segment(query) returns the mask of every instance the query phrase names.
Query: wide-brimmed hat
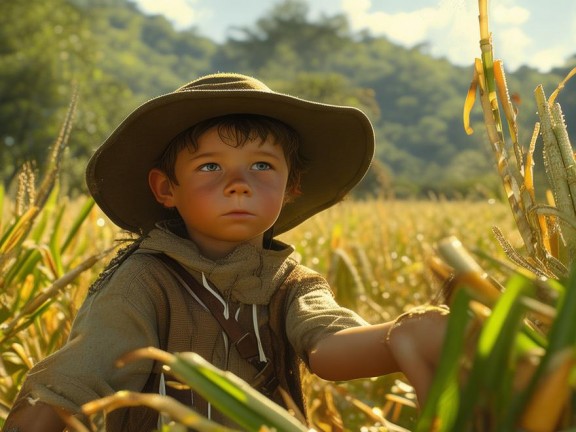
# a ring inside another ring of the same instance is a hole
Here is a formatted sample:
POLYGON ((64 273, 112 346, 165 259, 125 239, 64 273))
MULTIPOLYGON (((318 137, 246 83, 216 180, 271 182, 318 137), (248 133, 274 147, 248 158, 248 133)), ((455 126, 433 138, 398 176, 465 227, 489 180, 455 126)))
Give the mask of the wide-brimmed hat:
POLYGON ((88 163, 86 175, 88 188, 96 202, 109 218, 121 228, 140 234, 147 233, 159 221, 173 217, 172 213, 157 202, 149 187, 148 174, 173 138, 186 129, 203 120, 230 114, 259 114, 277 119, 292 127, 301 137, 300 152, 307 163, 301 178, 301 194, 284 206, 274 227, 274 233, 279 234, 294 227, 310 217, 340 201, 363 177, 368 169, 374 153, 374 136, 371 123, 363 112, 355 108, 317 103, 273 91, 259 80, 240 74, 221 73, 206 76, 193 81, 171 93, 157 97, 141 105, 127 117, 96 151, 88 163))

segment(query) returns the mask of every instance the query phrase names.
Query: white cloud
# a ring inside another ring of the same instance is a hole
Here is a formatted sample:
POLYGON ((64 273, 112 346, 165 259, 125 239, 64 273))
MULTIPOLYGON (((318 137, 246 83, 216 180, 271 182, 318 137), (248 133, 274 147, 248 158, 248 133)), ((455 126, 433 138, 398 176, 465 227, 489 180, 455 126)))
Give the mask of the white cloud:
POLYGON ((473 64, 475 58, 480 56, 479 39, 480 38, 477 5, 470 1, 454 0, 441 0, 439 4, 438 13, 444 17, 443 22, 443 26, 437 29, 431 36, 431 54, 448 58, 452 62, 461 65, 468 65, 473 64))
POLYGON ((380 11, 376 12, 370 12, 371 0, 343 0, 342 5, 343 10, 347 13, 353 29, 367 29, 376 35, 385 35, 392 40, 398 43, 406 45, 413 45, 425 41, 431 28, 439 26, 444 18, 433 8, 423 8, 416 11, 408 12, 403 12, 392 14, 380 11))
POLYGON ((530 11, 520 6, 509 6, 502 4, 495 4, 493 9, 490 13, 491 20, 496 24, 509 25, 515 26, 520 25, 527 23, 530 18, 530 11))
POLYGON ((571 14, 566 31, 566 42, 573 46, 576 42, 576 11, 571 14))
POLYGON ((530 59, 527 55, 533 42, 531 38, 519 27, 513 27, 509 28, 503 27, 494 32, 494 54, 495 58, 502 59, 505 67, 508 69, 515 69, 519 66, 526 63, 527 59, 533 60, 532 54, 530 54, 530 59))
MULTIPOLYGON (((471 65, 476 57, 480 57, 479 38, 478 7, 477 2, 469 0, 436 0, 436 6, 430 6, 408 11, 409 2, 402 12, 391 13, 382 11, 382 6, 374 0, 342 0, 342 9, 349 17, 352 30, 368 29, 374 35, 387 37, 393 42, 409 47, 422 43, 428 43, 430 54, 436 57, 445 57, 454 64, 471 65)), ((542 70, 547 70, 553 65, 560 65, 564 62, 569 45, 576 41, 576 18, 572 18, 570 28, 564 27, 565 37, 561 47, 558 40, 553 44, 542 45, 534 32, 538 29, 530 28, 534 23, 533 11, 517 0, 502 0, 489 6, 489 26, 494 38, 494 56, 503 60, 507 69, 514 70, 525 63, 542 70)))
POLYGON ((563 47, 560 46, 538 51, 531 54, 531 64, 533 67, 547 69, 551 66, 550 65, 560 66, 564 65, 566 61, 569 56, 568 52, 574 48, 570 47, 563 47))
POLYGON ((493 34, 494 53, 495 57, 502 60, 506 69, 513 70, 522 65, 528 62, 534 64, 534 58, 530 50, 534 48, 534 40, 524 29, 531 17, 531 12, 526 8, 516 5, 514 0, 510 0, 507 2, 499 3, 494 5, 493 9, 489 11, 491 23, 491 30, 493 34))
POLYGON ((183 29, 195 25, 202 17, 206 15, 206 11, 197 7, 197 0, 165 0, 161 1, 155 0, 138 0, 137 3, 140 8, 144 13, 151 14, 162 14, 173 23, 176 28, 183 29))
POLYGON ((383 35, 395 42, 405 46, 413 46, 419 43, 429 43, 431 55, 446 57, 457 64, 470 64, 478 54, 478 33, 470 30, 478 26, 477 11, 466 2, 459 0, 440 0, 436 7, 426 7, 407 12, 390 13, 382 12, 371 12, 372 0, 342 0, 342 9, 348 14, 352 28, 356 30, 368 29, 375 35, 383 35))

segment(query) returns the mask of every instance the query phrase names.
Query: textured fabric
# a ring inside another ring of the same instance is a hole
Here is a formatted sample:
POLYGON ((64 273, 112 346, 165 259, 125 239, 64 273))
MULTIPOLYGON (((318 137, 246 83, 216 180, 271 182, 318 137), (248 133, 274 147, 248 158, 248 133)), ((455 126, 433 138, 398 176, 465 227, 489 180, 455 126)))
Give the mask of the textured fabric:
MULTIPOLYGON (((78 413, 82 404, 120 390, 147 391, 158 392, 151 373, 160 369, 151 361, 143 360, 128 364, 121 369, 115 368, 115 361, 124 354, 138 348, 149 346, 159 347, 161 331, 169 331, 172 348, 195 351, 221 369, 227 369, 249 382, 257 371, 233 349, 228 351, 220 327, 209 311, 203 309, 183 287, 181 283, 149 253, 163 252, 180 262, 198 279, 204 273, 212 286, 217 288, 228 303, 232 313, 241 315, 252 308, 251 304, 266 304, 287 275, 296 265, 300 270, 297 285, 288 292, 286 308, 286 335, 297 354, 306 362, 308 352, 318 340, 341 329, 366 324, 358 315, 337 305, 325 280, 318 274, 298 265, 291 255, 294 249, 275 241, 272 250, 261 250, 249 245, 240 246, 224 259, 214 262, 200 256, 194 244, 165 229, 154 229, 142 243, 140 250, 129 257, 102 287, 87 298, 76 317, 68 343, 59 351, 39 363, 30 371, 19 397, 21 404, 28 396, 78 413), (170 313, 170 309, 177 309, 190 312, 170 313)), ((112 431, 146 430, 142 424, 131 430, 125 425, 112 431)), ((141 413, 155 419, 155 414, 141 413)), ((224 418, 215 419, 230 425, 224 418)), ((111 417, 119 419, 121 412, 111 417)))

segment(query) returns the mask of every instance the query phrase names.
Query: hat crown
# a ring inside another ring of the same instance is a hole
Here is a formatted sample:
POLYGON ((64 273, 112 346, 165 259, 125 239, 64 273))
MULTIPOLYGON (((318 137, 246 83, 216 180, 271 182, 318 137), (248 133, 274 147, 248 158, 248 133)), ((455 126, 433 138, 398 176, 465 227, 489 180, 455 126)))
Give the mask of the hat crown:
POLYGON ((208 75, 193 81, 179 88, 177 91, 218 90, 254 90, 272 92, 272 90, 259 80, 242 74, 223 73, 208 75))

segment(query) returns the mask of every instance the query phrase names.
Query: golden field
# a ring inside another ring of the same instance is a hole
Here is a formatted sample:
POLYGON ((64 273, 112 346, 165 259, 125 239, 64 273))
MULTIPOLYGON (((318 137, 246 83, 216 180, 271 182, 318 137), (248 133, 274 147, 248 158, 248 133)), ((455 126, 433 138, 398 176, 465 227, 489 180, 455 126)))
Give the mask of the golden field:
MULTIPOLYGON (((294 245, 304 264, 326 275, 332 284, 340 302, 356 310, 371 322, 391 319, 411 306, 427 303, 438 294, 441 283, 431 272, 427 263, 435 254, 436 241, 451 235, 457 236, 470 251, 479 250, 497 260, 506 260, 490 229, 497 225, 514 245, 519 242, 507 204, 492 200, 479 202, 437 200, 426 201, 345 201, 317 215, 291 231, 280 236, 280 240, 294 245)), ((14 202, 3 200, 3 273, 1 298, 2 302, 2 353, 0 367, 0 398, 5 416, 25 373, 31 365, 58 348, 65 340, 72 320, 89 287, 113 253, 97 259, 92 258, 128 236, 116 229, 90 200, 84 197, 69 201, 55 191, 31 222, 25 235, 19 240, 10 228, 27 214, 25 205, 18 209, 14 202), (67 283, 57 284, 84 262, 93 261, 67 283)), ((336 402, 345 422, 354 425, 351 430, 375 422, 345 400, 365 400, 374 412, 384 411, 391 416, 396 407, 395 420, 401 423, 413 422, 416 411, 409 407, 399 411, 398 404, 387 403, 387 395, 394 386, 408 402, 413 397, 409 387, 403 387, 397 376, 381 380, 361 380, 343 387, 352 394, 336 402)), ((309 384, 317 390, 310 390, 321 399, 324 412, 328 410, 319 382, 309 384)))

